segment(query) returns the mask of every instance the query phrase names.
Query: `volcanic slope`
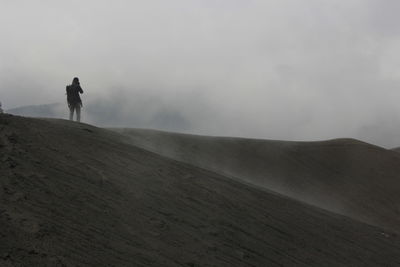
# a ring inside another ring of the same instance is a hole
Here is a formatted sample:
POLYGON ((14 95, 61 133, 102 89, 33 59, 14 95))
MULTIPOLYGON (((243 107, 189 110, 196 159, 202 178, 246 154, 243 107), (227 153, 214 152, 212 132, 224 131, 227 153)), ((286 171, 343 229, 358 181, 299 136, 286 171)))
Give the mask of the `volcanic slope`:
POLYGON ((392 151, 399 152, 400 154, 400 147, 395 147, 397 148, 393 148, 392 151))
POLYGON ((0 234, 0 266, 396 266, 400 265, 400 240, 398 236, 369 225, 307 205, 270 192, 245 185, 215 173, 157 155, 126 143, 125 137, 113 132, 83 124, 60 120, 30 119, 7 115, 0 115, 0 234))
POLYGON ((238 178, 248 183, 263 187, 322 208, 398 232, 400 231, 400 154, 393 151, 388 150, 353 139, 340 139, 316 142, 295 142, 202 136, 172 133, 152 130, 138 129, 113 129, 131 137, 131 143, 164 156, 217 172, 223 175, 238 178))

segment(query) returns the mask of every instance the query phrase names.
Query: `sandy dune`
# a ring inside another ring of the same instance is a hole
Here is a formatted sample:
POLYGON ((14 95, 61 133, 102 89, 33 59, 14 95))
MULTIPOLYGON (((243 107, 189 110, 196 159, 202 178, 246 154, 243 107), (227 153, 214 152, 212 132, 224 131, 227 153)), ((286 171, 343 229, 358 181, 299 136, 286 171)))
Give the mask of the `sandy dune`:
POLYGON ((131 137, 131 143, 162 155, 216 172, 226 176, 236 177, 249 183, 267 188, 299 200, 366 222, 396 231, 400 231, 400 154, 393 151, 388 150, 353 139, 341 139, 319 142, 291 142, 234 138, 211 137, 171 133, 159 131, 139 129, 113 129, 131 137))
POLYGON ((29 119, 7 115, 0 115, 0 227, 1 231, 0 254, 0 266, 398 266, 400 262, 400 238, 396 235, 375 227, 298 202, 277 194, 244 185, 213 172, 163 157, 126 143, 126 137, 116 133, 88 125, 59 120, 29 119))

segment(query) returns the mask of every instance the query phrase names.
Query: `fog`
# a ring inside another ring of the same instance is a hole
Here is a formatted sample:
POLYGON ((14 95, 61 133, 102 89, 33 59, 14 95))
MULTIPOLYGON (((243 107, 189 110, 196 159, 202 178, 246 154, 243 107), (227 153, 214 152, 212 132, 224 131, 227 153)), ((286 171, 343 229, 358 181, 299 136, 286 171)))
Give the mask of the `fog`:
MULTIPOLYGON (((400 35, 398 11, 400 3, 394 0, 270 0, 211 0, 129 1, 118 0, 56 1, 0 0, 0 31, 2 38, 0 45, 0 99, 5 109, 28 105, 55 103, 65 103, 65 85, 78 75, 85 93, 83 97, 84 105, 104 107, 103 124, 107 124, 105 117, 109 116, 111 125, 116 126, 109 113, 120 112, 126 120, 119 120, 117 126, 136 127, 145 125, 152 117, 150 127, 202 134, 289 140, 316 140, 343 137, 352 137, 386 147, 400 146, 400 92, 399 87, 400 71, 400 35), (167 114, 156 119, 150 114, 167 114)), ((86 116, 88 122, 99 120, 86 116)))

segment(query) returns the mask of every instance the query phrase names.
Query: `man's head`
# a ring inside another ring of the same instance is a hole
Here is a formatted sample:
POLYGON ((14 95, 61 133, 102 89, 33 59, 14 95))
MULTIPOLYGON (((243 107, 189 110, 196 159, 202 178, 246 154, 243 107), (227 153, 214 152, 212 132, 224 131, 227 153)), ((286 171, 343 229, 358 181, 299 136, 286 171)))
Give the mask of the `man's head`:
POLYGON ((73 80, 72 84, 79 84, 79 78, 78 77, 74 77, 73 80))

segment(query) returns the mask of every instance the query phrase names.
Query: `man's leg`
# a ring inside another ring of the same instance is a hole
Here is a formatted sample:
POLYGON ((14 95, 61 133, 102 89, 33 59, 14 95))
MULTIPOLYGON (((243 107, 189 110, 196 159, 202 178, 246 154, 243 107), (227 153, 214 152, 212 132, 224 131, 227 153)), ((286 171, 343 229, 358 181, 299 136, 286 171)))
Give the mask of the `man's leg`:
POLYGON ((78 104, 74 107, 76 108, 77 121, 80 122, 81 112, 81 108, 80 104, 78 104))
POLYGON ((73 119, 74 111, 74 106, 72 105, 69 106, 70 114, 69 118, 72 122, 73 119))

